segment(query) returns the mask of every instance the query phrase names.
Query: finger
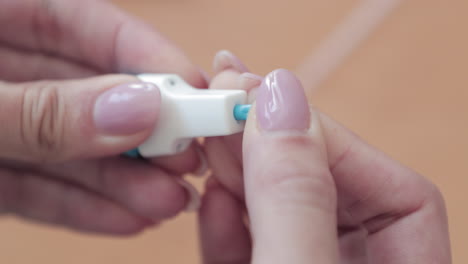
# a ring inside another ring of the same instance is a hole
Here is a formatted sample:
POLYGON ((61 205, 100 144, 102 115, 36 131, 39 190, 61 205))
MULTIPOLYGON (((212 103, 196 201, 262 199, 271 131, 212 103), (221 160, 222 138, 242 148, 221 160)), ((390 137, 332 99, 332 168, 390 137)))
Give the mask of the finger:
MULTIPOLYGON (((240 133, 235 135, 223 137, 212 137, 205 140, 205 144, 208 162, 214 173, 218 179, 228 190, 237 195, 238 198, 244 198, 244 193, 242 171, 241 160, 242 162, 242 134, 240 133)), ((250 93, 260 85, 262 77, 246 72, 240 73, 247 69, 240 60, 230 52, 222 51, 216 55, 214 65, 215 70, 218 74, 213 79, 210 85, 210 89, 221 89, 244 90, 250 93)))
POLYGON ((369 252, 380 252, 380 254, 369 254, 369 261, 378 263, 380 261, 393 264, 405 263, 410 259, 414 259, 414 252, 425 252, 418 255, 416 263, 425 263, 435 261, 434 263, 450 263, 450 244, 448 236, 447 218, 443 199, 437 188, 421 176, 408 168, 393 160, 364 142, 355 135, 322 113, 321 118, 327 140, 328 157, 331 170, 335 180, 338 192, 338 207, 339 225, 346 226, 359 226, 362 222, 370 237, 369 252), (374 250, 378 248, 395 248, 391 252, 386 250, 374 250))
POLYGON ((343 213, 352 208, 354 218, 340 217, 346 222, 342 224, 360 223, 367 219, 385 212, 411 211, 421 204, 424 192, 416 191, 422 187, 424 189, 430 185, 425 179, 406 167, 391 159, 381 152, 368 145, 357 136, 322 113, 321 118, 326 138, 329 162, 337 187, 340 192, 339 207, 343 213), (395 193, 401 194, 395 197, 395 193))
POLYGON ((0 35, 0 41, 24 49, 52 54, 85 64, 104 72, 130 72, 134 73, 151 72, 159 72, 179 74, 190 83, 198 87, 203 87, 206 83, 198 70, 177 47, 149 26, 123 12, 106 1, 87 0, 83 1, 64 0, 49 0, 45 1, 29 0, 27 1, 3 1, 0 13, 0 24, 10 26, 2 28, 0 35))
MULTIPOLYGON (((221 137, 213 137, 205 139, 205 147, 209 164, 215 175, 217 175, 219 181, 230 191, 237 195, 238 199, 243 199, 244 195, 242 165, 242 132, 234 135, 221 137)), ((262 78, 258 76, 248 73, 239 74, 233 71, 224 71, 216 76, 213 80, 210 86, 210 89, 241 89, 250 92, 259 86, 262 78), (233 87, 229 87, 229 85, 233 85, 233 87)))
POLYGON ((108 159, 72 162, 56 165, 42 166, 36 169, 43 174, 49 175, 57 179, 72 182, 102 195, 126 208, 130 211, 136 214, 149 219, 156 220, 167 219, 175 216, 185 209, 198 209, 191 206, 197 199, 186 186, 179 183, 176 177, 170 176, 164 171, 149 164, 136 161, 131 159, 121 158, 108 159))
MULTIPOLYGON (((234 135, 223 137, 214 137, 206 138, 204 145, 205 145, 208 161, 213 172, 221 183, 229 190, 234 192, 239 198, 244 196, 243 180, 241 163, 242 135, 243 134, 239 133, 234 135)), ((241 86, 241 74, 234 70, 225 70, 214 77, 210 85, 210 89, 226 89, 231 90, 245 88, 241 86)), ((251 87, 244 87, 247 89, 251 87)))
POLYGON ((220 183, 228 190, 232 193, 235 194, 238 199, 243 199, 244 195, 244 183, 242 167, 240 162, 236 158, 231 149, 228 148, 224 139, 220 137, 216 137, 212 138, 206 139, 205 145, 207 156, 208 162, 212 171, 216 176, 220 183))
POLYGON ((51 180, 27 172, 2 170, 0 173, 0 211, 13 213, 28 219, 66 227, 75 229, 82 232, 88 232, 109 234, 116 235, 128 235, 136 233, 153 224, 154 223, 138 216, 120 207, 114 203, 95 194, 65 183, 51 180))
MULTIPOLYGON (((247 92, 249 97, 254 93, 260 85, 264 77, 249 73, 237 74, 233 74, 229 72, 223 72, 215 77, 213 81, 210 86, 210 89, 226 89, 243 90, 247 92), (229 84, 233 85, 231 88, 229 84)), ((242 133, 240 133, 235 135, 222 137, 235 157, 238 161, 242 161, 242 133)), ((251 104, 254 102, 254 98, 250 98, 247 103, 251 104)))
POLYGON ((250 113, 244 136, 244 165, 246 198, 251 224, 251 230, 254 240, 253 263, 310 263, 311 261, 319 263, 338 263, 338 246, 336 224, 336 192, 334 182, 328 167, 326 149, 318 117, 314 110, 310 110, 302 85, 294 75, 286 70, 276 70, 268 75, 259 87, 255 109, 250 113))
POLYGON ((99 74, 99 72, 91 68, 56 57, 44 54, 17 50, 12 48, 4 47, 0 46, 0 79, 13 82, 22 82, 47 79, 60 79, 83 78, 93 76, 99 74))
POLYGON ((124 152, 141 143, 152 132, 158 116, 160 97, 158 88, 151 84, 138 82, 135 78, 122 75, 114 75, 96 78, 70 81, 47 81, 17 84, 5 83, 0 83, 0 124, 4 126, 0 140, 0 157, 19 160, 38 161, 59 161, 113 155, 124 152))
POLYGON ((354 228, 349 228, 344 230, 339 228, 339 243, 341 263, 346 264, 358 264, 367 263, 369 257, 368 255, 367 240, 369 235, 366 229, 362 227, 358 227, 354 228))
POLYGON ((244 224, 243 217, 243 209, 240 203, 212 177, 207 185, 199 215, 199 225, 203 262, 205 264, 246 264, 250 263, 251 253, 251 245, 249 232, 244 224))
MULTIPOLYGON (((259 86, 263 78, 260 76, 247 72, 247 68, 243 64, 240 59, 228 51, 223 50, 217 53, 214 60, 214 68, 217 75, 212 79, 209 89, 228 90, 244 90, 249 94, 259 86)), ((242 160, 242 133, 231 136, 221 137, 220 138, 224 139, 229 148, 239 162, 242 160)))
POLYGON ((204 154, 196 142, 193 142, 188 149, 181 153, 175 155, 167 156, 152 158, 150 160, 151 163, 156 165, 175 175, 183 175, 188 173, 192 173, 196 176, 203 176, 208 168, 205 159, 204 154))

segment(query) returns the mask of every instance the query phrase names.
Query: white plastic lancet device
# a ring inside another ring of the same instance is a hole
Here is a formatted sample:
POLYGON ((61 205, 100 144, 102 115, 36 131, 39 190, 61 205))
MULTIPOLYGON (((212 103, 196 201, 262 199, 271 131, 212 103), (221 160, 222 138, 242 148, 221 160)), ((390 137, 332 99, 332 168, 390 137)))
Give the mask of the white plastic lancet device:
POLYGON ((161 95, 161 100, 159 118, 155 129, 150 137, 141 145, 138 148, 126 153, 127 156, 148 158, 152 157, 177 154, 187 149, 193 138, 229 135, 243 131, 244 127, 244 122, 251 105, 245 105, 247 101, 247 95, 245 91, 239 90, 219 90, 197 89, 189 85, 181 78, 177 75, 171 74, 142 74, 137 76, 142 81, 155 84, 159 88, 161 95))

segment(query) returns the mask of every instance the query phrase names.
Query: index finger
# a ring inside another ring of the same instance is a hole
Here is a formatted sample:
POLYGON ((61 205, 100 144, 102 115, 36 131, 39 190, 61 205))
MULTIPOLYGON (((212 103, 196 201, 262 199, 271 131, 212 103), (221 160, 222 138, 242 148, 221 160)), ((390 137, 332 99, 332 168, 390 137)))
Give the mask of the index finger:
POLYGON ((56 56, 67 58, 94 68, 104 73, 124 72, 129 73, 139 73, 146 72, 157 73, 161 72, 178 74, 194 86, 199 87, 206 87, 204 79, 199 71, 176 46, 145 23, 127 14, 111 4, 105 1, 85 0, 81 1, 65 0, 43 0, 5 1, 1 0, 0 5, 0 24, 5 25, 0 32, 0 41, 8 45, 35 52, 42 52, 56 56))
POLYGON ((442 196, 436 187, 420 175, 367 144, 348 130, 324 114, 320 115, 327 146, 329 166, 335 182, 338 193, 338 227, 363 227, 368 234, 369 262, 374 263, 384 263, 394 264, 407 263, 409 259, 414 259, 414 263, 450 263, 450 245, 446 212, 442 196))

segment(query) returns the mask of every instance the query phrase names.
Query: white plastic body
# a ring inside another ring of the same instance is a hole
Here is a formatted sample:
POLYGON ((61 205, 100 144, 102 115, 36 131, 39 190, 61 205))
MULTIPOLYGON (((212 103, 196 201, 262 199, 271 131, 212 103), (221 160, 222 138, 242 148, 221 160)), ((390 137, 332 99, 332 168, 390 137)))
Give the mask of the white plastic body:
POLYGON ((145 158, 177 154, 186 150, 190 144, 193 138, 230 135, 243 131, 245 121, 237 121, 234 116, 233 111, 236 104, 245 104, 247 100, 247 95, 245 91, 237 90, 219 90, 197 89, 192 87, 177 75, 169 74, 142 74, 137 76, 142 81, 155 84, 159 88, 161 95, 160 113, 157 124, 151 136, 141 145, 138 148, 140 155, 145 158))

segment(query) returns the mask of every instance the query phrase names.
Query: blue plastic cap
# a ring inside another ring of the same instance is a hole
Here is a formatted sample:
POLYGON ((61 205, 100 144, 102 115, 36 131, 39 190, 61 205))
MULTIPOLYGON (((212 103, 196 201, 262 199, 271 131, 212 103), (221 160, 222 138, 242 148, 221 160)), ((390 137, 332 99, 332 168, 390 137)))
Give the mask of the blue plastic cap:
POLYGON ((135 158, 141 158, 141 156, 138 149, 139 148, 135 148, 135 149, 125 152, 124 155, 128 157, 135 158))
POLYGON ((250 111, 251 107, 251 105, 236 105, 234 108, 234 115, 235 119, 239 121, 243 121, 247 119, 249 111, 250 111))

